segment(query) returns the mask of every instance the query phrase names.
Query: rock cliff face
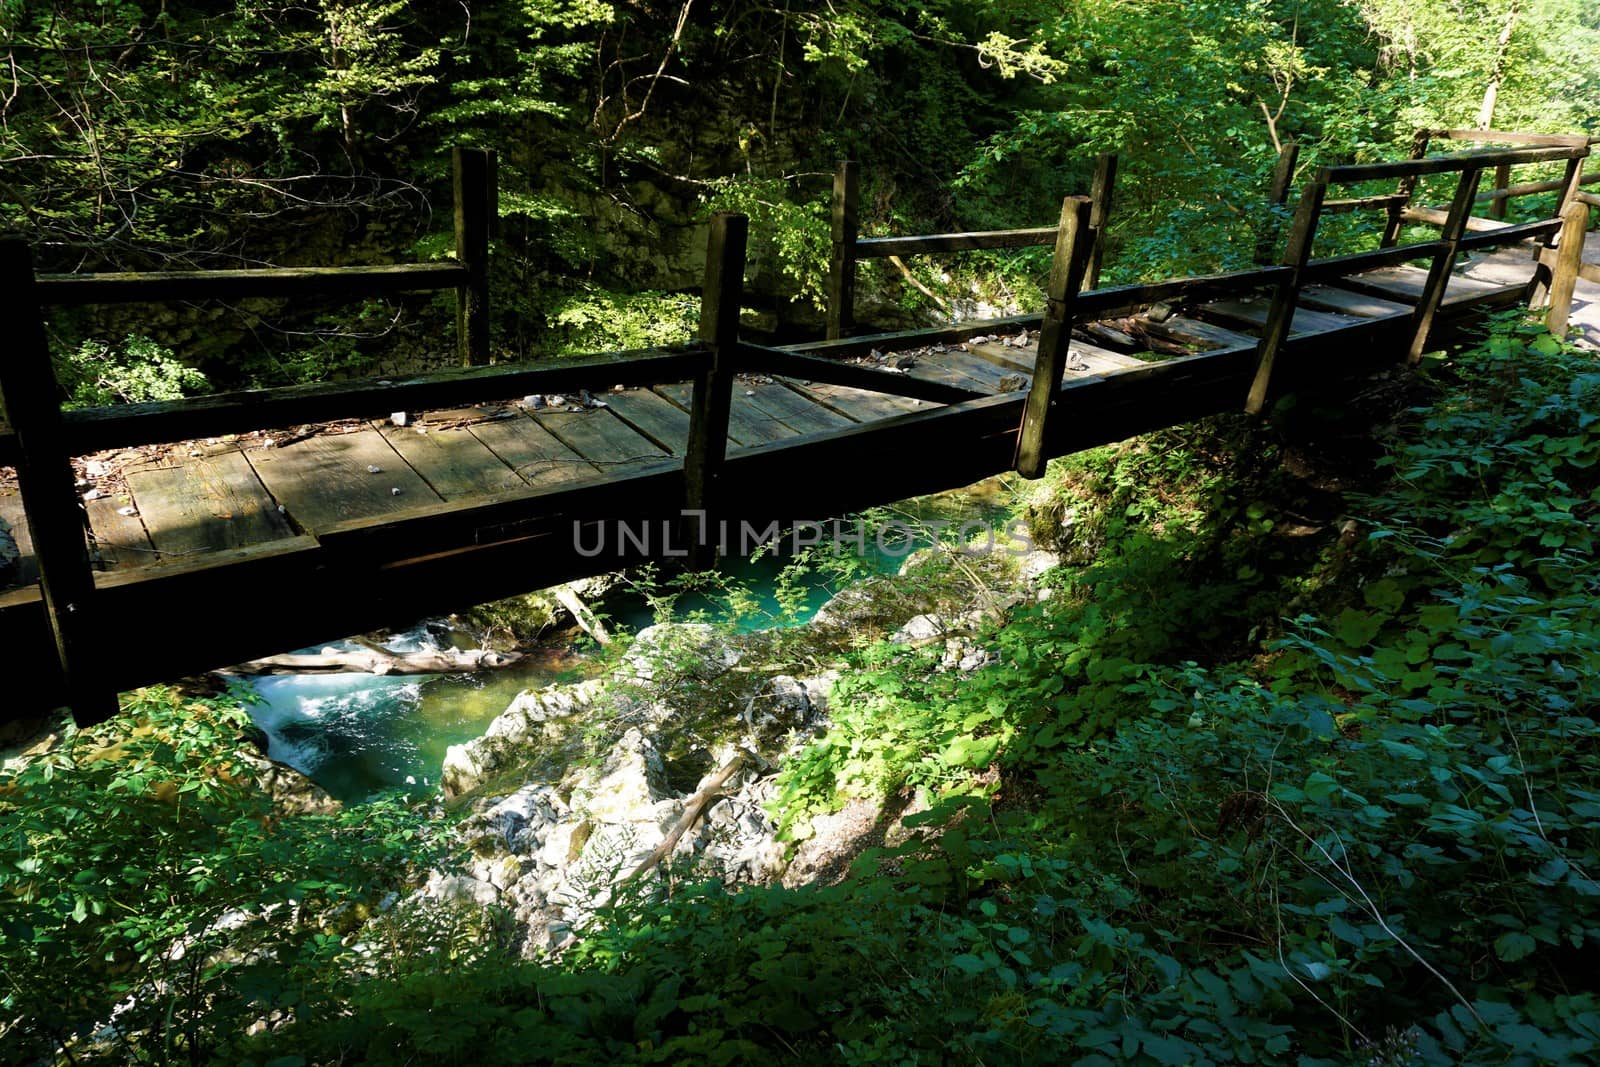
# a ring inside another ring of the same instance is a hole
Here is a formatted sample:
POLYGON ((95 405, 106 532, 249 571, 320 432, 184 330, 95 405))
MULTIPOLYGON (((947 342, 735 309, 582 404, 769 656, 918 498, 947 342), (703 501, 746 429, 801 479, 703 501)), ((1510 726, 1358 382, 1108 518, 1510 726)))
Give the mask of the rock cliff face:
POLYGON ((616 884, 667 848, 651 867, 733 884, 772 880, 782 873, 783 851, 764 806, 772 791, 771 770, 784 753, 822 725, 835 672, 804 678, 763 671, 751 663, 763 643, 759 635, 738 643, 702 624, 664 624, 643 631, 609 678, 524 693, 479 738, 448 750, 441 782, 446 799, 469 797, 475 810, 463 827, 472 851, 466 875, 433 878, 424 893, 507 907, 529 955, 561 948, 616 884))
POLYGON ((531 956, 560 950, 625 881, 663 878, 719 881, 730 885, 840 877, 864 842, 896 839, 899 820, 916 806, 912 797, 863 800, 823 826, 792 859, 767 811, 779 763, 827 726, 829 699, 839 672, 785 673, 785 664, 824 661, 851 643, 888 634, 894 642, 944 645, 940 670, 968 672, 982 668, 992 657, 971 637, 983 615, 911 596, 892 580, 875 580, 837 595, 803 632, 807 656, 783 655, 772 632, 732 636, 700 624, 662 624, 641 631, 619 664, 605 678, 522 693, 478 738, 448 750, 440 785, 446 801, 470 806, 461 828, 472 852, 464 873, 433 875, 421 896, 503 908, 523 952, 531 956))

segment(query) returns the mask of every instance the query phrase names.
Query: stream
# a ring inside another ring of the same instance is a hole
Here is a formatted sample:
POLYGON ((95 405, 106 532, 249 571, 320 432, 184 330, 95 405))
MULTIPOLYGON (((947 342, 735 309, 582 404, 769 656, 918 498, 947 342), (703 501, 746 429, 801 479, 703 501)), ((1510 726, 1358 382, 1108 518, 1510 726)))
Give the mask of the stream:
MULTIPOLYGON (((254 694, 250 715, 269 738, 269 756, 302 772, 342 802, 361 802, 387 790, 400 789, 419 795, 433 792, 448 747, 477 737, 524 689, 581 681, 599 669, 588 638, 573 631, 524 649, 527 658, 513 667, 472 674, 384 676, 362 673, 326 673, 251 677, 241 680, 247 694, 254 694)), ((780 576, 790 560, 777 553, 758 558, 724 560, 718 571, 748 590, 754 607, 734 621, 745 631, 773 625, 781 613, 778 595, 780 576)), ((905 520, 1003 521, 1002 492, 997 478, 977 486, 897 505, 905 520)), ((443 620, 425 620, 381 638, 392 651, 476 647, 476 636, 452 629, 443 620)), ((658 621, 647 596, 625 585, 594 606, 607 618, 608 627, 636 631, 658 621)), ((805 623, 840 588, 827 574, 808 573, 801 585, 803 603, 783 624, 805 623)), ((868 573, 894 573, 910 551, 931 542, 923 535, 883 551, 869 539, 865 564, 868 573)), ((729 620, 723 604, 697 593, 684 593, 674 602, 673 619, 729 620)), ((357 647, 346 641, 300 651, 357 647)))

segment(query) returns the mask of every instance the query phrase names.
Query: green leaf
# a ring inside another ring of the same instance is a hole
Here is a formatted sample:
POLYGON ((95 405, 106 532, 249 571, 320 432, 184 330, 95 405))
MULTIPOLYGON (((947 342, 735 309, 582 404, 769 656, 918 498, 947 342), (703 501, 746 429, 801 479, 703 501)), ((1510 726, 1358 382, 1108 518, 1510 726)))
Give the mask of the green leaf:
POLYGON ((1534 938, 1520 931, 1511 931, 1494 940, 1494 947, 1497 957, 1506 962, 1514 962, 1524 958, 1537 949, 1537 943, 1534 938))

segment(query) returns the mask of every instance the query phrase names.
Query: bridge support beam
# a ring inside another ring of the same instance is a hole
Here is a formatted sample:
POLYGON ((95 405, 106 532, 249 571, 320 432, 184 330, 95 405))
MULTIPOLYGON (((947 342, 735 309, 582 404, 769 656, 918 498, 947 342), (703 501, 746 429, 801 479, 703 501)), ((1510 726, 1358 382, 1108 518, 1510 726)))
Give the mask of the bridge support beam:
POLYGON ((718 487, 726 453, 733 384, 739 348, 738 331, 748 234, 748 219, 744 215, 720 213, 711 220, 700 316, 700 336, 711 356, 706 368, 695 377, 684 467, 689 528, 685 538, 690 546, 690 565, 700 570, 715 563, 717 517, 723 508, 718 487))
POLYGON ((87 550, 85 515, 77 492, 61 418, 59 386, 51 364, 30 249, 22 239, 0 240, 0 320, 7 322, 14 341, 7 358, 0 361, 0 396, 18 444, 17 476, 32 537, 42 596, 68 701, 77 724, 85 726, 104 721, 118 712, 116 690, 98 680, 91 656, 98 627, 93 569, 87 550))
POLYGON ((1087 197, 1069 197, 1064 200, 1055 246, 1047 292, 1047 305, 1040 332, 1034 373, 1026 403, 1014 463, 1015 470, 1027 478, 1041 478, 1049 457, 1050 418, 1058 406, 1065 365, 1069 357, 1073 303, 1082 285, 1098 237, 1091 224, 1093 204, 1087 197))

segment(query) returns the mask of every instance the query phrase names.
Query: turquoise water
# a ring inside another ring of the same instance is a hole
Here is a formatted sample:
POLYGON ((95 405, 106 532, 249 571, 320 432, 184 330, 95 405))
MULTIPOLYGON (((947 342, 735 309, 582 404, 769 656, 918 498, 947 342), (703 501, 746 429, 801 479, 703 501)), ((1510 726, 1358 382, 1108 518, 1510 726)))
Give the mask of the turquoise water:
MULTIPOLYGON (((359 802, 387 789, 400 789, 422 794, 434 791, 447 748, 474 738, 525 689, 581 680, 596 668, 580 642, 565 638, 525 650, 528 658, 513 667, 476 674, 392 676, 352 673, 267 676, 247 680, 258 699, 251 716, 269 737, 269 755, 301 771, 342 801, 359 802)), ((672 602, 671 618, 729 622, 745 631, 806 622, 848 580, 826 566, 810 569, 796 580, 788 611, 780 601, 779 590, 785 569, 796 561, 791 552, 722 561, 716 588, 679 592, 672 602)), ((874 513, 876 518, 911 529, 909 539, 896 527, 881 541, 871 534, 854 576, 895 572, 909 553, 933 542, 922 523, 929 520, 1002 522, 999 485, 993 480, 967 490, 925 498, 874 513)), ((647 594, 673 591, 675 584, 660 579, 653 583, 625 585, 596 606, 611 627, 637 631, 658 621, 658 608, 647 594)), ((398 652, 445 646, 470 647, 470 640, 435 623, 423 623, 383 640, 386 647, 398 652)))

